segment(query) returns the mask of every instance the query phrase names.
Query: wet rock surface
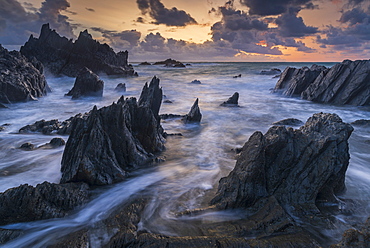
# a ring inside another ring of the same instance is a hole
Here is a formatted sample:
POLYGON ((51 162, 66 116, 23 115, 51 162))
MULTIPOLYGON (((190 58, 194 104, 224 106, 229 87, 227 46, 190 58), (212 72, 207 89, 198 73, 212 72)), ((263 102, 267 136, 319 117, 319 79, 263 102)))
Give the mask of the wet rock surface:
POLYGON ((210 203, 220 209, 244 208, 253 212, 260 216, 261 223, 265 223, 267 217, 270 224, 269 232, 277 232, 281 227, 298 226, 303 226, 299 223, 331 227, 332 223, 319 210, 318 206, 321 202, 338 204, 336 195, 345 190, 344 180, 349 161, 348 139, 353 129, 349 124, 344 123, 337 115, 320 113, 314 115, 307 120, 306 124, 299 129, 287 128, 283 126, 275 126, 270 128, 265 135, 256 131, 245 144, 234 169, 228 176, 220 180, 218 191, 210 203))
POLYGON ((277 75, 281 74, 281 70, 277 68, 273 68, 269 70, 264 70, 259 73, 262 75, 277 75))
POLYGON ((103 95, 104 81, 100 80, 99 76, 94 73, 90 70, 88 68, 84 67, 85 68, 82 68, 78 75, 76 79, 73 88, 65 95, 68 96, 72 96, 72 99, 77 99, 84 96, 91 96, 102 97, 103 95))
POLYGON ((198 97, 192 106, 189 112, 183 119, 184 122, 187 123, 199 123, 201 121, 202 115, 200 111, 199 105, 198 104, 199 100, 198 97))
POLYGON ((45 182, 34 187, 26 184, 18 187, 9 189, 3 193, 0 193, 0 225, 4 225, 17 222, 25 222, 53 218, 58 218, 66 216, 68 212, 86 203, 89 198, 88 187, 85 183, 71 184, 54 184, 45 182))
POLYGON ((285 119, 275 122, 272 123, 272 125, 276 125, 293 126, 300 126, 304 124, 304 122, 298 119, 292 118, 289 118, 285 119))
POLYGON ((235 92, 229 99, 221 104, 221 106, 230 107, 237 107, 238 105, 239 93, 237 92, 235 92))
POLYGON ((70 135, 65 148, 62 159, 62 175, 61 182, 86 182, 92 185, 100 185, 111 184, 122 180, 127 176, 127 172, 151 162, 154 158, 154 154, 163 150, 164 146, 163 130, 159 122, 160 118, 158 114, 162 99, 162 90, 159 86, 159 79, 154 77, 148 86, 146 82, 138 102, 135 98, 124 99, 121 97, 118 102, 98 110, 95 106, 86 119, 78 119, 70 135))
POLYGON ((0 107, 7 107, 3 104, 26 101, 35 100, 40 97, 45 96, 50 89, 43 74, 43 67, 41 63, 34 58, 28 59, 20 53, 16 51, 9 51, 0 45, 0 107))
POLYGON ((28 41, 21 47, 20 52, 28 58, 34 57, 41 61, 48 71, 55 75, 64 75, 72 77, 77 77, 81 69, 85 66, 97 74, 102 73, 109 75, 133 76, 137 75, 134 71, 133 67, 128 64, 128 53, 127 51, 115 53, 112 48, 105 44, 101 44, 92 38, 92 37, 87 30, 80 33, 78 39, 74 42, 64 37, 59 36, 55 30, 51 30, 48 24, 43 24, 39 38, 35 38, 31 35, 28 41))
POLYGON ((115 87, 115 91, 124 92, 126 92, 126 84, 124 83, 120 83, 115 87))
POLYGON ((186 65, 185 65, 179 61, 177 61, 173 59, 169 58, 164 61, 159 61, 152 64, 155 65, 164 65, 166 67, 186 67, 186 65))
POLYGON ((362 247, 366 248, 370 247, 370 218, 368 218, 366 222, 357 229, 349 229, 344 232, 342 236, 342 238, 339 243, 330 246, 330 248, 355 248, 362 247))
POLYGON ((329 69, 322 66, 314 65, 310 68, 304 67, 300 69, 292 68, 289 67, 285 69, 275 87, 274 92, 280 92, 285 95, 290 96, 301 96, 302 99, 321 103, 342 104, 346 104, 360 106, 370 105, 370 86, 368 82, 370 78, 370 60, 359 60, 355 61, 345 60, 343 62, 335 65, 329 69))

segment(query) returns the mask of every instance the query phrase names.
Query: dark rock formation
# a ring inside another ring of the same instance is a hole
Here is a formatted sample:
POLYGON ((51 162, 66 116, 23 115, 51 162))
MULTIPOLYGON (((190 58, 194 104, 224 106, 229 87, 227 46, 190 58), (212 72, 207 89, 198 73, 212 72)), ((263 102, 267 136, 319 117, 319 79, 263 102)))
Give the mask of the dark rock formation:
MULTIPOLYGON (((20 53, 16 51, 9 52, 0 45, 0 103, 9 103, 25 101, 34 100, 47 94, 50 90, 43 74, 43 68, 42 64, 33 58, 29 60, 20 53)), ((6 107, 5 105, 1 104, 1 106, 6 107)))
POLYGON ((115 87, 115 91, 124 92, 126 92, 126 84, 124 83, 120 83, 115 87))
POLYGON ((183 121, 186 123, 196 123, 201 121, 202 115, 200 111, 200 109, 198 105, 198 98, 197 98, 190 110, 188 114, 183 118, 183 121))
POLYGON ((55 133, 57 134, 64 135, 69 135, 74 127, 78 119, 85 119, 88 117, 89 113, 82 114, 80 113, 70 118, 62 122, 61 122, 56 119, 48 121, 43 120, 37 121, 33 124, 22 127, 19 131, 19 133, 27 133, 40 132, 47 135, 55 133))
POLYGON ((272 125, 276 125, 293 126, 300 126, 304 124, 305 123, 301 121, 301 120, 293 118, 289 118, 282 120, 272 123, 272 125))
POLYGON ((186 115, 170 114, 161 114, 160 117, 162 120, 171 119, 179 118, 183 118, 187 116, 186 115))
POLYGON ((200 81, 196 79, 192 81, 191 84, 201 84, 201 81, 200 81))
POLYGON ((360 60, 354 61, 346 60, 341 63, 339 63, 328 69, 322 66, 313 65, 310 69, 306 67, 300 69, 290 68, 286 68, 275 87, 274 92, 281 92, 285 95, 289 96, 296 95, 300 95, 302 99, 323 103, 344 104, 363 106, 370 104, 370 84, 368 84, 370 77, 370 60, 360 60))
POLYGON ((328 70, 325 66, 312 65, 311 68, 305 67, 298 69, 292 67, 288 67, 284 70, 279 79, 273 91, 274 93, 279 92, 287 96, 299 96, 302 92, 306 90, 310 84, 314 82, 319 76, 322 77, 328 70))
POLYGON ((178 61, 174 60, 170 58, 163 61, 155 62, 154 65, 164 65, 166 67, 187 67, 184 64, 178 61))
POLYGON ((369 128, 370 126, 370 120, 360 119, 361 120, 357 120, 351 123, 351 125, 355 126, 356 127, 369 128))
POLYGON ((275 68, 268 70, 269 71, 263 70, 259 73, 261 74, 259 75, 276 75, 281 74, 281 70, 277 68, 275 68))
POLYGON ((25 184, 15 188, 9 189, 3 193, 0 193, 0 225, 4 225, 17 222, 25 222, 44 219, 64 217, 72 210, 78 206, 85 204, 88 200, 88 187, 85 183, 71 184, 62 184, 62 185, 45 182, 34 187, 25 184))
POLYGON ((126 177, 127 171, 137 168, 153 160, 154 154, 163 150, 164 146, 163 130, 160 123, 159 111, 162 99, 162 90, 159 86, 159 79, 154 77, 149 85, 145 84, 138 102, 133 98, 124 100, 122 96, 118 102, 106 107, 100 109, 94 108, 86 119, 78 118, 67 142, 63 155, 62 162, 62 174, 61 183, 82 181, 93 185, 100 185, 111 184, 122 180, 126 177))
POLYGON ((83 96, 93 96, 102 97, 103 93, 104 83, 103 81, 99 79, 98 75, 97 75, 87 68, 85 67, 83 68, 82 68, 78 75, 76 79, 73 88, 65 95, 68 96, 72 96, 72 99, 77 99, 83 96))
POLYGON ((150 65, 152 64, 146 61, 139 64, 140 65, 150 65))
POLYGON ((235 92, 229 99, 221 104, 220 105, 220 106, 233 107, 238 106, 239 93, 237 92, 235 92))
POLYGON ((65 142, 62 138, 58 137, 57 138, 53 138, 50 142, 40 147, 45 148, 56 148, 62 146, 66 145, 65 144, 65 142))
POLYGON ((361 228, 355 229, 350 229, 344 232, 342 236, 342 240, 337 244, 329 246, 331 247, 329 248, 357 248, 362 247, 366 248, 370 247, 370 218, 368 218, 364 225, 363 224, 361 228))
POLYGON ((349 161, 348 139, 353 129, 350 125, 345 123, 335 114, 327 114, 319 113, 309 118, 304 126, 296 130, 282 126, 272 126, 264 136, 261 132, 255 132, 245 144, 234 169, 228 176, 221 179, 216 196, 212 199, 211 204, 220 209, 244 208, 259 215, 256 221, 262 225, 270 225, 269 229, 273 232, 277 231, 284 226, 299 226, 303 223, 315 226, 324 226, 329 227, 331 224, 328 219, 324 218, 317 206, 323 202, 337 204, 336 194, 343 192, 345 188, 344 180, 349 161))
POLYGON ((243 75, 239 74, 235 76, 232 77, 235 78, 239 78, 243 75))
POLYGON ((23 143, 19 148, 23 150, 30 151, 35 149, 35 145, 29 142, 25 142, 27 143, 23 143))
POLYGON ((51 30, 48 24, 43 24, 39 38, 35 38, 31 35, 29 39, 20 50, 22 54, 29 58, 35 57, 44 64, 45 67, 52 73, 56 75, 65 75, 76 78, 80 71, 83 67, 87 67, 96 74, 103 73, 111 75, 135 76, 134 68, 127 63, 128 56, 128 51, 115 53, 112 48, 105 44, 101 44, 92 38, 92 37, 86 30, 80 33, 78 39, 74 42, 64 37, 60 37, 55 30, 51 30))
POLYGON ((170 103, 168 104, 174 103, 172 101, 167 99, 168 100, 164 100, 163 103, 170 103))

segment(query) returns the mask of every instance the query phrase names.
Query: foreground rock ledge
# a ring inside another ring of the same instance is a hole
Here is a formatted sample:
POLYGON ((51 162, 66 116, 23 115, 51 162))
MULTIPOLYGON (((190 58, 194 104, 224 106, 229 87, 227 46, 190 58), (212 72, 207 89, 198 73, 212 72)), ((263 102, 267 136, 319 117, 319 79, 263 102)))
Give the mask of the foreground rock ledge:
POLYGON ((154 77, 149 85, 145 84, 138 102, 135 98, 124 99, 123 97, 116 103, 98 110, 95 106, 86 119, 82 118, 76 119, 62 157, 62 165, 61 169, 62 173, 61 183, 72 182, 85 182, 91 185, 103 185, 115 183, 123 180, 127 175, 128 171, 135 169, 152 161, 155 153, 162 151, 164 147, 163 129, 160 124, 160 118, 158 114, 161 105, 162 97, 162 90, 159 86, 159 79, 154 77))
POLYGON ((245 144, 234 169, 228 176, 221 179, 216 196, 212 199, 211 204, 221 209, 245 208, 257 213, 261 216, 269 216, 269 223, 275 223, 270 227, 270 231, 286 222, 297 224, 302 223, 331 227, 329 219, 324 218, 319 209, 320 203, 337 203, 336 195, 345 190, 345 175, 349 162, 349 155, 348 140, 353 130, 352 126, 343 122, 336 114, 328 114, 320 113, 314 115, 307 120, 306 124, 299 129, 287 128, 283 126, 273 126, 264 135, 260 132, 255 132, 245 144), (281 213, 276 209, 281 209, 289 219, 281 218, 281 213))

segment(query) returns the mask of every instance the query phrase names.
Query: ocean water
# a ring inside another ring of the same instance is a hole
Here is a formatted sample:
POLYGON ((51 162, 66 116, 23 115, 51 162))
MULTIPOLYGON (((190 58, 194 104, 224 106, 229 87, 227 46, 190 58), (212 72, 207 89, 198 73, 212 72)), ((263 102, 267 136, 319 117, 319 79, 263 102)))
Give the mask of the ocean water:
MULTIPOLYGON (((200 124, 185 124, 177 119, 163 120, 162 125, 167 133, 182 133, 184 136, 172 136, 167 139, 166 150, 162 155, 166 157, 166 161, 153 168, 141 170, 133 177, 124 182, 108 188, 77 213, 66 218, 10 225, 6 228, 25 230, 25 235, 1 247, 43 247, 57 238, 79 229, 91 227, 98 221, 104 218, 118 206, 140 191, 144 191, 153 196, 152 200, 145 210, 139 227, 151 232, 180 236, 190 234, 176 227, 179 220, 174 213, 185 210, 206 207, 218 186, 218 180, 229 173, 235 165, 235 155, 232 150, 243 145, 254 131, 266 132, 273 122, 287 118, 296 118, 305 122, 312 114, 320 112, 336 113, 346 122, 352 122, 359 119, 370 119, 370 107, 340 106, 320 104, 270 93, 270 89, 274 87, 278 79, 272 76, 260 75, 260 71, 276 68, 311 66, 313 63, 194 63, 186 68, 167 68, 160 66, 134 66, 140 77, 128 78, 101 76, 105 84, 103 98, 84 98, 76 101, 64 96, 73 86, 74 78, 63 77, 57 78, 48 76, 47 80, 52 92, 37 101, 10 105, 8 109, 0 109, 0 125, 7 124, 6 129, 0 133, 0 192, 24 184, 36 185, 45 181, 58 183, 61 177, 60 165, 64 147, 56 149, 39 149, 32 151, 19 150, 20 145, 28 141, 39 147, 57 136, 67 140, 69 136, 44 135, 36 133, 30 134, 19 134, 18 129, 41 119, 50 120, 55 119, 64 120, 76 114, 90 111, 95 104, 100 108, 118 100, 122 94, 113 90, 118 83, 126 83, 127 91, 123 93, 125 97, 139 97, 145 82, 149 82, 154 75, 160 78, 160 84, 164 93, 164 99, 173 103, 162 103, 160 114, 187 114, 195 99, 199 97, 199 104, 203 117, 200 124), (222 102, 227 100, 235 92, 239 92, 239 107, 230 108, 219 106, 222 102), (195 79, 200 80, 202 84, 190 84, 195 79), (239 78, 232 77, 239 74, 243 75, 239 78)), ((350 150, 351 158, 346 178, 347 191, 342 197, 358 203, 356 211, 349 215, 338 215, 338 229, 334 231, 322 231, 334 241, 338 239, 345 228, 370 216, 370 130, 356 128, 350 139, 350 150)), ((240 213, 236 211, 211 213, 198 217, 203 221, 222 221, 240 218, 240 213)), ((92 247, 101 247, 110 237, 105 233, 98 233, 90 241, 92 247)), ((334 63, 319 63, 329 67, 334 63)))

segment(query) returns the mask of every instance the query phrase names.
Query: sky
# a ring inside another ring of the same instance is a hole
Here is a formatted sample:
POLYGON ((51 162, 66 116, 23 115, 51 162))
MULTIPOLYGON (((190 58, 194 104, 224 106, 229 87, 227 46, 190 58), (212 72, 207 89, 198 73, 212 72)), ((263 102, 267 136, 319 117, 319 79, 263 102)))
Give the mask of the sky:
POLYGON ((116 51, 129 50, 129 61, 139 62, 144 61, 156 61, 171 58, 182 61, 203 61, 292 62, 339 62, 345 59, 370 59, 370 0, 236 0, 232 1, 218 0, 61 0, 0 0, 0 44, 11 50, 18 50, 28 39, 31 34, 38 38, 42 23, 47 23, 61 35, 75 40, 81 31, 87 29, 98 42, 109 44, 116 51))

